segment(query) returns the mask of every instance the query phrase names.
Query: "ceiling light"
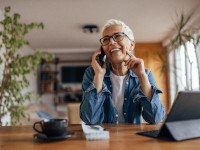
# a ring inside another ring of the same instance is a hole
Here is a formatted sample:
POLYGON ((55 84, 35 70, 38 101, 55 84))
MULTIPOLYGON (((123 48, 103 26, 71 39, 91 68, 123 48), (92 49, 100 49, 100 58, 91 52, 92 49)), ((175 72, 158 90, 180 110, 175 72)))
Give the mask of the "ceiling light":
POLYGON ((98 33, 99 31, 99 27, 97 25, 93 24, 87 24, 83 26, 82 25, 83 32, 88 33, 92 33, 90 34, 94 33, 98 33))

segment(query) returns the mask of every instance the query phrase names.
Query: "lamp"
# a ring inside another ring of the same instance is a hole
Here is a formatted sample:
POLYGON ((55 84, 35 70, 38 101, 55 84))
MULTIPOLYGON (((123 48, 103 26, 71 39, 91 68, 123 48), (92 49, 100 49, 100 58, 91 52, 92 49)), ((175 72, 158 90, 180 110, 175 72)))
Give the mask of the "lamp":
POLYGON ((99 27, 97 25, 93 24, 87 24, 83 26, 82 25, 83 32, 88 33, 92 33, 90 34, 94 33, 98 33, 99 31, 99 27))

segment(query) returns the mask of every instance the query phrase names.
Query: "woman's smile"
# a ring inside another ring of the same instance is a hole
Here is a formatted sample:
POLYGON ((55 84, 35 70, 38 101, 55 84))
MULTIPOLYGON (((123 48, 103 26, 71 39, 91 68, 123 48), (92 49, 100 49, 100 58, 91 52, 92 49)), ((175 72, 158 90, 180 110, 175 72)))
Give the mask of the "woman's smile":
POLYGON ((115 51, 120 51, 122 49, 118 48, 114 48, 110 50, 111 53, 115 51))

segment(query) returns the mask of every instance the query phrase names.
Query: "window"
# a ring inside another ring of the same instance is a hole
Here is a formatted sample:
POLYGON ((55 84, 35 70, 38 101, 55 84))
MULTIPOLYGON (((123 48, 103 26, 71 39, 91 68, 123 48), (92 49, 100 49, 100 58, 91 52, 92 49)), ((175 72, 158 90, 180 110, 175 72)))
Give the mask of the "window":
POLYGON ((200 90, 200 67, 199 69, 200 63, 200 45, 199 45, 195 48, 192 40, 183 45, 182 45, 176 49, 170 52, 169 57, 169 64, 170 88, 170 93, 171 101, 173 102, 178 91, 185 90, 200 90))

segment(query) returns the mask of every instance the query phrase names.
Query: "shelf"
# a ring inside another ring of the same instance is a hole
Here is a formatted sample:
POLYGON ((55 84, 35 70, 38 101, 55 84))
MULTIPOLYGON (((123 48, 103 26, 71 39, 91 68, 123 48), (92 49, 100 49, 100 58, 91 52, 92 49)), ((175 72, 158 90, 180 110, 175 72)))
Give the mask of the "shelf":
POLYGON ((63 62, 57 60, 55 61, 49 62, 45 62, 45 61, 41 63, 38 69, 38 92, 42 95, 48 94, 52 94, 53 96, 53 100, 55 105, 61 104, 74 103, 80 103, 82 99, 82 91, 79 86, 78 89, 79 90, 71 90, 75 88, 70 88, 62 89, 61 90, 62 86, 59 81, 58 77, 61 77, 59 76, 58 76, 60 72, 58 70, 58 64, 63 63, 63 62))

